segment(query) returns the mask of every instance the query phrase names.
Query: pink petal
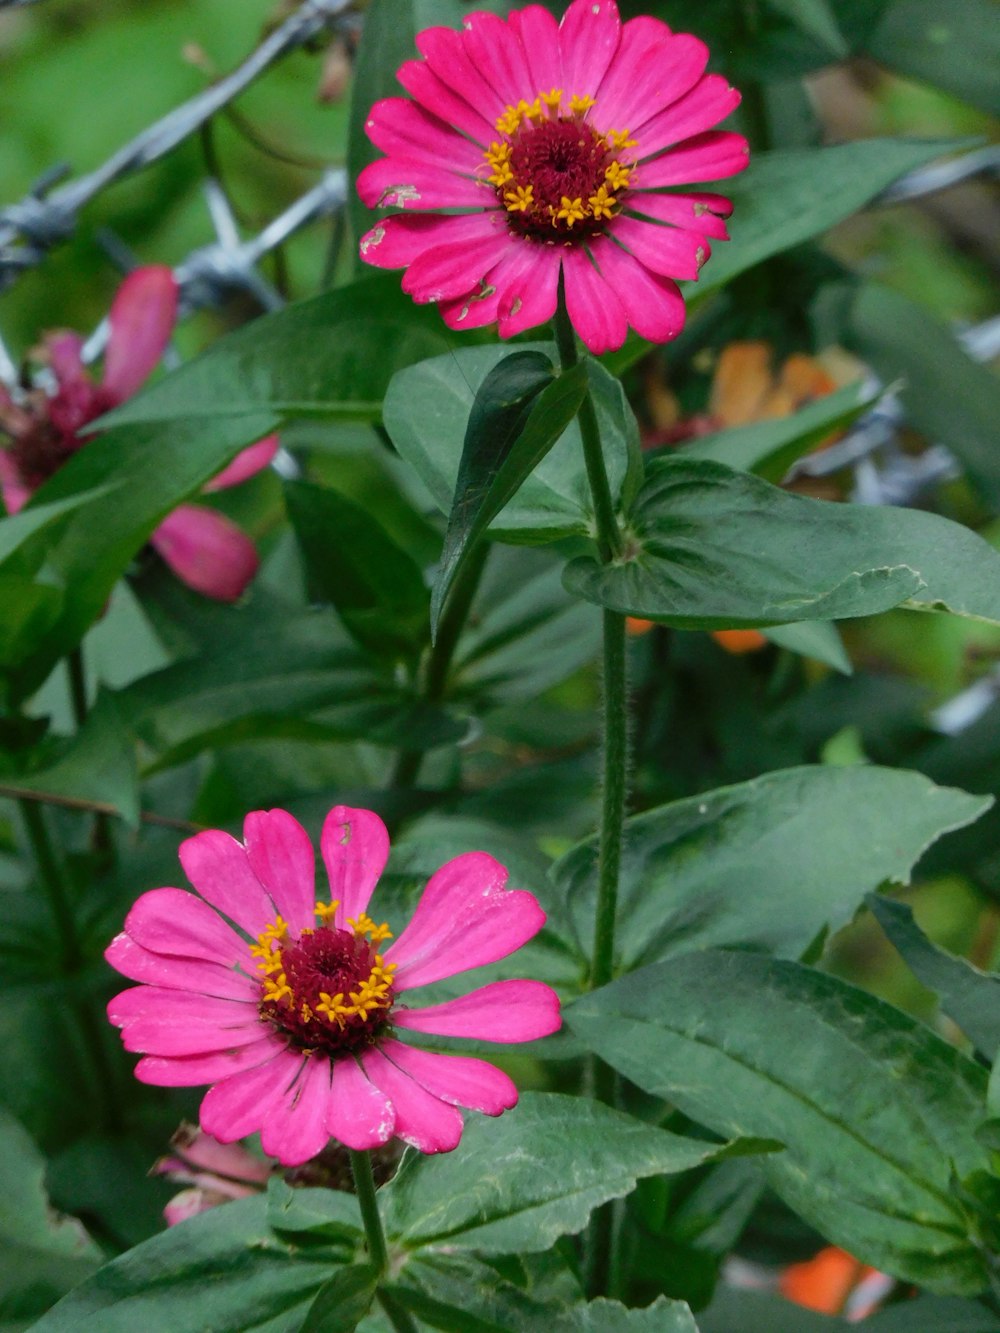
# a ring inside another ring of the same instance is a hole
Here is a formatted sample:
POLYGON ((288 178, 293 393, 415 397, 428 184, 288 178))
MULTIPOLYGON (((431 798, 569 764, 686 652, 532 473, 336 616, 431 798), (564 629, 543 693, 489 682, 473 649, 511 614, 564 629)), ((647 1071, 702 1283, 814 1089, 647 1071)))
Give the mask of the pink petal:
POLYGON ((134 394, 157 364, 169 340, 176 318, 178 289, 172 271, 164 266, 155 265, 137 269, 127 277, 118 290, 109 313, 110 334, 105 357, 103 387, 119 402, 134 394))
POLYGON ((651 161, 643 163, 638 183, 645 189, 712 180, 736 174, 745 169, 749 161, 749 147, 743 136, 727 131, 709 131, 692 138, 669 150, 651 161))
POLYGON ((195 1126, 185 1125, 172 1137, 171 1146, 184 1157, 181 1164, 183 1169, 197 1168, 203 1172, 225 1176, 231 1178, 224 1184, 231 1184, 236 1181, 265 1183, 271 1174, 271 1167, 241 1145, 222 1144, 195 1126))
MULTIPOLYGON (((659 47, 650 43, 647 29, 645 60, 637 44, 636 56, 637 78, 630 80, 619 70, 620 56, 614 63, 598 93, 598 109, 602 128, 630 129, 644 151, 643 125, 689 91, 703 75, 710 53, 705 43, 688 33, 669 34, 659 47)), ((623 33, 623 48, 634 23, 645 25, 656 20, 641 18, 626 23, 623 33)))
POLYGON ((196 1086, 215 1083, 236 1073, 270 1062, 286 1049, 286 1044, 271 1033, 267 1033, 262 1039, 230 1050, 213 1051, 203 1054, 175 1057, 145 1056, 136 1064, 135 1075, 142 1083, 158 1086, 196 1086))
MULTIPOLYGON (((418 33, 415 41, 429 68, 442 83, 479 112, 489 125, 491 139, 495 137, 494 122, 501 115, 508 100, 506 96, 498 92, 479 63, 473 59, 466 44, 464 31, 457 32, 447 27, 432 27, 418 33)), ((480 142, 477 134, 474 141, 480 142)))
POLYGON ((82 350, 85 340, 79 335, 70 331, 60 331, 46 335, 44 344, 52 370, 61 389, 87 382, 88 377, 82 359, 82 350))
POLYGON ((564 86, 558 23, 549 11, 536 4, 532 4, 520 10, 511 11, 508 15, 507 22, 520 39, 530 71, 532 85, 535 91, 527 100, 531 101, 537 93, 564 86))
POLYGON ((279 435, 273 434, 265 437, 240 452, 232 462, 204 486, 203 492, 211 492, 231 487, 240 484, 267 467, 275 456, 280 444, 279 435))
POLYGON ((438 306, 439 313, 447 326, 453 329, 462 330, 481 327, 496 322, 498 313, 499 293, 493 284, 491 275, 490 283, 480 291, 451 300, 440 302, 438 306))
POLYGON ((563 268, 567 309, 572 325, 590 351, 596 355, 619 348, 625 341, 628 326, 623 307, 614 290, 606 283, 582 248, 572 248, 565 251, 563 257, 563 268))
POLYGON ((131 980, 173 989, 189 991, 219 998, 258 1000, 260 992, 259 983, 225 965, 180 957, 174 957, 148 951, 125 932, 113 939, 104 956, 111 966, 131 980))
POLYGON ((392 1018, 394 1026, 438 1036, 464 1037, 507 1043, 535 1040, 556 1032, 560 1025, 559 1000, 555 992, 545 984, 529 980, 507 980, 488 984, 462 997, 439 1004, 416 1009, 394 1008, 392 1018))
POLYGON ((380 1146, 392 1137, 397 1115, 389 1098, 369 1081, 361 1067, 353 1057, 346 1057, 334 1062, 326 1125, 328 1134, 348 1147, 360 1151, 380 1146))
POLYGON ((505 1073, 488 1062, 470 1057, 438 1054, 418 1049, 393 1040, 381 1042, 380 1049, 392 1062, 434 1096, 448 1103, 470 1108, 494 1117, 513 1107, 518 1101, 517 1087, 505 1073))
POLYGON ((394 215, 382 220, 361 239, 359 250, 364 261, 380 268, 392 269, 408 266, 418 255, 442 245, 464 244, 494 234, 498 227, 506 227, 498 209, 466 215, 437 216, 432 214, 394 215))
POLYGON ((282 916, 297 936, 303 928, 315 926, 315 856, 309 836, 296 819, 284 810, 250 812, 244 822, 244 842, 250 870, 268 892, 278 914, 282 916))
POLYGON ((364 203, 371 208, 391 207, 425 210, 443 208, 482 208, 494 203, 496 198, 493 189, 486 181, 459 174, 442 166, 424 162, 412 156, 395 155, 390 158, 379 159, 364 168, 357 179, 357 190, 364 203))
POLYGON ((402 288, 412 295, 415 301, 422 303, 460 297, 475 292, 510 244, 509 236, 505 229, 476 241, 438 246, 417 256, 410 265, 402 281, 402 288))
POLYGON ((667 342, 678 336, 684 326, 686 313, 684 300, 676 284, 670 279, 653 273, 607 238, 599 236, 592 244, 593 256, 606 279, 618 293, 630 325, 640 336, 657 343, 667 342))
POLYGON ((205 900, 255 938, 274 920, 274 908, 264 888, 252 870, 245 847, 234 838, 222 830, 205 830, 181 843, 178 852, 182 867, 191 882, 205 900))
MULTIPOLYGON (((740 94, 720 75, 707 75, 683 97, 647 122, 637 134, 642 159, 713 127, 730 114, 740 103, 740 94)), ((641 169, 637 176, 640 185, 644 180, 641 169)))
POLYGON ((255 1003, 212 998, 199 994, 143 985, 117 995, 109 1004, 107 1012, 111 1023, 122 1028, 122 1041, 126 1050, 149 1055, 170 1056, 195 1055, 227 1050, 258 1041, 264 1028, 255 1003))
POLYGON ((336 805, 329 813, 325 820, 321 836, 321 849, 331 888, 331 900, 340 903, 333 922, 339 929, 348 929, 348 918, 356 920, 366 911, 374 888, 384 869, 389 853, 389 835, 383 822, 375 812, 336 805))
POLYGON ((326 1147, 330 1137, 326 1129, 331 1083, 331 1061, 326 1055, 318 1054, 304 1058, 299 1076, 278 1102, 272 1104, 263 1121, 261 1143, 263 1151, 287 1166, 298 1166, 314 1157, 326 1147))
MULTIPOLYGON (((25 505, 30 497, 31 492, 21 481, 19 472, 13 460, 4 449, 0 449, 0 491, 8 515, 15 515, 25 505)), ((4 406, 0 400, 0 407, 4 406)))
POLYGON ((626 217, 619 217, 614 220, 612 231, 615 241, 620 243, 647 268, 661 275, 677 279, 696 279, 701 267, 710 255, 709 242, 697 232, 626 217))
POLYGON ((139 944, 152 952, 206 960, 230 965, 249 960, 248 948, 244 940, 222 919, 214 908, 191 893, 177 888, 166 887, 149 891, 140 896, 125 918, 125 932, 139 944))
POLYGON ((509 338, 525 330, 545 323, 553 317, 556 309, 561 258, 557 247, 539 246, 528 242, 523 245, 516 263, 502 280, 494 274, 490 278, 497 283, 500 296, 498 307, 498 332, 502 338, 509 338))
POLYGON ((420 105, 443 121, 454 126, 471 139, 484 147, 497 137, 493 121, 472 106, 446 82, 431 70, 426 61, 412 60, 404 63, 397 72, 397 80, 420 105))
POLYGON ((222 513, 193 505, 182 505, 163 520, 149 539, 152 546, 178 577, 194 590, 219 601, 234 602, 241 596, 257 571, 259 562, 253 541, 222 513))
POLYGON ((262 1065, 232 1075, 210 1088, 201 1102, 199 1118, 202 1129, 223 1143, 230 1143, 260 1129, 273 1105, 279 1101, 294 1081, 305 1058, 301 1053, 287 1050, 262 1065))
POLYGON ((567 97, 573 94, 595 96, 603 78, 618 48, 621 37, 621 23, 616 3, 612 0, 573 0, 560 25, 560 41, 567 97))
POLYGON ((667 194, 635 190, 628 193, 624 200, 626 215, 640 214, 658 221, 696 231, 713 239, 728 240, 728 232, 724 221, 732 212, 732 202, 719 195, 703 193, 667 194))
POLYGON ((369 1048, 361 1057, 365 1072, 369 1078, 391 1101, 395 1110, 395 1134, 413 1147, 427 1154, 451 1151, 459 1144, 464 1124, 460 1111, 430 1093, 374 1048, 369 1048))
POLYGON ((218 1206, 223 1202, 214 1192, 199 1188, 189 1188, 181 1191, 166 1204, 163 1210, 163 1216, 169 1228, 218 1206))
POLYGON ((370 141, 387 154, 407 158, 412 157, 440 165, 443 161, 470 175, 476 174, 478 168, 485 165, 482 146, 471 142, 447 123, 410 100, 402 98, 388 98, 375 103, 364 126, 370 141))
POLYGON ((522 45, 508 23, 492 13, 475 12, 463 17, 461 35, 464 48, 472 62, 496 93, 502 105, 516 105, 520 99, 531 103, 541 90, 535 83, 522 45))
POLYGON ((400 991, 429 983, 506 957, 534 936, 545 922, 545 914, 532 894, 522 890, 506 891, 507 870, 485 852, 469 852, 454 858, 435 872, 425 888, 410 922, 385 954, 386 960, 398 964, 393 987, 400 991))

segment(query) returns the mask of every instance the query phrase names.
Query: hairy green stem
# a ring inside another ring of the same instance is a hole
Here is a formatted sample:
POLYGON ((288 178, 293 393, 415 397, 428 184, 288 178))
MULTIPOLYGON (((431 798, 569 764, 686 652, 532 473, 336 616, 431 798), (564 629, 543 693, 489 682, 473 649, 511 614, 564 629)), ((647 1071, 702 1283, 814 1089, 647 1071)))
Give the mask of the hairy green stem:
MULTIPOLYGON (((377 1201, 370 1152, 348 1149, 355 1187, 367 1241, 370 1262, 378 1269, 380 1280, 388 1271, 388 1252, 377 1201)), ((384 1293, 379 1292, 379 1299, 396 1333, 416 1333, 416 1328, 409 1314, 384 1293)))

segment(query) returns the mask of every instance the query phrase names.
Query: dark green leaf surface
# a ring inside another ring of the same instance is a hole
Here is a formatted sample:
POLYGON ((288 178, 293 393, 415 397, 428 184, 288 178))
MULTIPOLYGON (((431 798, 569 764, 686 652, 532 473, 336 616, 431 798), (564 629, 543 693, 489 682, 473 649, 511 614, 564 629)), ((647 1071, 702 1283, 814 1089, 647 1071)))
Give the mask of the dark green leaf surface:
POLYGON ((835 15, 828 0, 765 0, 772 9, 790 19, 803 32, 817 41, 835 58, 842 58, 848 54, 847 44, 838 26, 835 15))
POLYGON ((1000 115, 1000 81, 996 76, 1000 61, 1000 34, 995 5, 989 0, 895 0, 885 8, 881 21, 866 43, 868 53, 893 70, 945 90, 994 116, 1000 115))
MULTIPOLYGON (((622 966, 632 966, 708 946, 741 945, 796 958, 825 926, 837 930, 853 916, 865 894, 886 881, 907 884, 918 857, 939 837, 974 820, 990 806, 990 799, 935 785, 918 773, 872 766, 841 767, 815 766, 781 771, 654 809, 627 820, 619 908, 618 947, 622 966)), ((570 851, 552 869, 558 892, 568 905, 583 949, 590 947, 595 893, 596 840, 588 840, 570 851)))
POLYGON ((989 368, 971 359, 948 328, 922 307, 890 288, 869 284, 862 287, 851 308, 851 332, 860 352, 886 381, 903 376, 901 397, 909 421, 932 441, 948 445, 963 465, 972 481, 994 509, 1000 507, 1000 451, 997 447, 997 423, 1000 418, 1000 381, 989 368))
POLYGON ((853 668, 837 628, 832 622, 808 621, 780 626, 767 627, 763 632, 765 636, 778 646, 825 663, 845 675, 852 675, 853 668))
POLYGON ((775 1137, 787 1150, 762 1159, 762 1171, 786 1202, 830 1241, 876 1267, 944 1294, 977 1294, 989 1281, 978 1240, 969 1234, 966 1214, 951 1188, 953 1174, 963 1178, 987 1165, 974 1131, 983 1115, 986 1072, 919 1022, 855 987, 802 965, 747 953, 710 950, 692 953, 642 969, 575 1003, 565 1012, 568 1025, 591 1048, 644 1090, 666 1099, 719 1133, 775 1137))
POLYGON ((204 1333, 241 1333, 266 1326, 268 1333, 297 1333, 307 1307, 322 1286, 331 1280, 335 1265, 349 1258, 348 1252, 321 1245, 303 1247, 275 1234, 266 1224, 267 1201, 262 1195, 218 1207, 157 1235, 108 1264, 63 1299, 34 1326, 41 1333, 204 1333))
POLYGON ((339 1270, 318 1292, 297 1333, 353 1333, 359 1321, 367 1314, 373 1303, 380 1275, 378 1268, 370 1264, 356 1264, 339 1270))
POLYGON ((590 1100, 551 1093, 525 1093, 516 1108, 496 1122, 477 1117, 468 1123, 460 1146, 452 1153, 434 1159, 411 1154, 381 1195, 388 1234, 408 1248, 431 1246, 491 1253, 533 1252, 547 1249, 559 1236, 581 1230, 594 1206, 629 1192, 640 1177, 685 1171, 733 1150, 716 1144, 684 1138, 646 1124, 590 1100))
POLYGON ((812 619, 829 620, 873 614, 901 604, 920 610, 943 610, 1000 624, 1000 556, 972 531, 931 513, 899 508, 832 503, 797 496, 719 464, 678 459, 654 459, 630 517, 635 552, 621 562, 606 567, 585 556, 567 566, 566 583, 569 590, 610 609, 688 629, 781 624, 812 619))
POLYGON ((512 498, 576 417, 587 387, 587 369, 584 364, 554 379, 552 363, 541 352, 516 352, 499 363, 484 380, 474 402, 464 440, 455 493, 431 605, 432 625, 436 628, 449 591, 466 558, 494 518, 512 498))
MULTIPOLYGON (((722 1289, 707 1310, 699 1312, 699 1333, 767 1333, 845 1333, 856 1325, 841 1318, 815 1313, 773 1294, 722 1289)), ((980 1303, 951 1298, 923 1296, 915 1300, 907 1300, 864 1318, 864 1333, 1000 1333, 1000 1320, 980 1303)))
MULTIPOLYGON (((496 365, 511 354, 505 346, 468 348, 409 367, 394 378, 385 399, 384 423, 397 449, 418 474, 438 507, 446 514, 452 511, 467 425, 479 389, 496 365)), ((489 527, 494 535, 516 541, 539 542, 591 531, 593 514, 578 426, 573 422, 489 527)), ((599 423, 612 494, 617 497, 632 484, 638 447, 638 429, 619 382, 597 368, 588 372, 599 423)), ((528 344, 527 349, 554 359, 555 349, 549 344, 528 344)))
POLYGON ((1000 977, 983 972, 964 959, 952 955, 932 943, 915 922, 912 909, 906 904, 873 894, 867 898, 869 906, 885 932, 919 980, 939 995, 942 1010, 959 1025, 983 1055, 992 1061, 1000 1049, 1000 977))

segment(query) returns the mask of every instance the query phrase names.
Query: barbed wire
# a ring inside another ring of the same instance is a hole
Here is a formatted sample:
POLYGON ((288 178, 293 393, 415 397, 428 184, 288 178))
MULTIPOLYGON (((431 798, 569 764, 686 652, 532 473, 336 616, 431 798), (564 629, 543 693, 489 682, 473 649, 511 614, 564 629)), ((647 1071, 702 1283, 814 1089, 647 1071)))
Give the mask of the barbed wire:
POLYGON ((306 0, 295 12, 271 32, 236 69, 146 128, 90 173, 59 187, 71 169, 62 163, 45 172, 23 199, 0 210, 0 292, 10 286, 22 272, 42 262, 50 249, 73 235, 80 210, 101 191, 124 177, 139 172, 183 142, 237 96, 274 63, 338 23, 355 5, 355 0, 306 0))

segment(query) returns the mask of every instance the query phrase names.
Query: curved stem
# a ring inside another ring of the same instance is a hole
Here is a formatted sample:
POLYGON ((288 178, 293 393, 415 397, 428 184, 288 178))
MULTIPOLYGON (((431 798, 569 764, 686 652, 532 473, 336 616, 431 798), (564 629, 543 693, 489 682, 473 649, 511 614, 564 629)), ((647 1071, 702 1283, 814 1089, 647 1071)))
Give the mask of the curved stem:
MULTIPOLYGON (((355 1187, 367 1240, 370 1261, 379 1271, 380 1281, 388 1269, 388 1252, 378 1207, 370 1152, 348 1149, 355 1187)), ((386 1293, 379 1291, 379 1300, 396 1333, 416 1333, 416 1327, 407 1311, 403 1309, 386 1293)))

